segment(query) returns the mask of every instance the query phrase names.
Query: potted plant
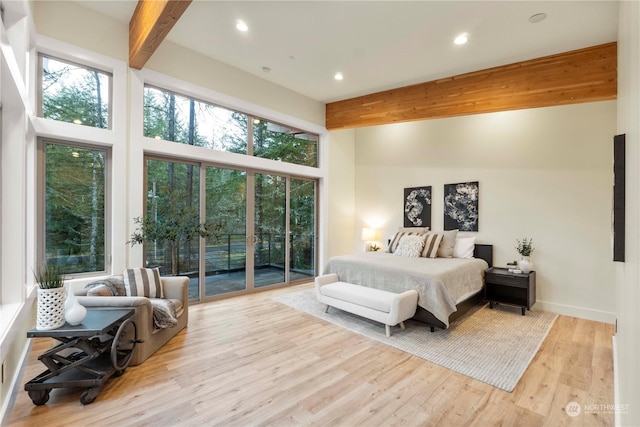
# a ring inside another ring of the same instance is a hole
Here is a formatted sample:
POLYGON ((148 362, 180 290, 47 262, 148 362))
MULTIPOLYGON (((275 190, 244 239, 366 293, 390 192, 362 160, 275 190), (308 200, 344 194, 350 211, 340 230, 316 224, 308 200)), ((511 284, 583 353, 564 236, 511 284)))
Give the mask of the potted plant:
POLYGON ((205 238, 217 234, 220 227, 206 222, 201 224, 198 206, 185 203, 186 196, 175 190, 167 190, 167 208, 158 215, 133 218, 137 228, 132 234, 128 242, 132 246, 146 242, 153 241, 160 243, 165 242, 169 244, 171 255, 171 275, 178 276, 178 249, 181 243, 192 241, 201 237, 205 238))
POLYGON ((530 257, 535 249, 532 244, 532 238, 524 238, 522 239, 517 239, 517 244, 515 248, 522 257, 518 264, 520 269, 523 273, 529 273, 532 268, 532 263, 530 257))
POLYGON ((38 287, 37 316, 36 329, 41 330, 48 330, 60 327, 65 324, 64 311, 64 304, 66 295, 64 285, 64 276, 61 267, 56 264, 40 263, 34 271, 34 277, 38 287))

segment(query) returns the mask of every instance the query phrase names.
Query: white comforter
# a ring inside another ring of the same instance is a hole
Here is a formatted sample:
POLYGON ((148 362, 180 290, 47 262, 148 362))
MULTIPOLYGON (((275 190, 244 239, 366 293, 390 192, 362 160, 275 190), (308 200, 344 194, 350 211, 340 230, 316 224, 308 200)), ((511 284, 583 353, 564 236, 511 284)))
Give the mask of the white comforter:
POLYGON ((399 293, 413 288, 419 293, 418 305, 430 312, 448 327, 450 314, 456 311, 455 305, 480 291, 483 286, 484 271, 488 268, 488 264, 481 259, 439 258, 409 258, 381 252, 365 252, 331 258, 325 267, 324 274, 336 273, 341 281, 399 293))

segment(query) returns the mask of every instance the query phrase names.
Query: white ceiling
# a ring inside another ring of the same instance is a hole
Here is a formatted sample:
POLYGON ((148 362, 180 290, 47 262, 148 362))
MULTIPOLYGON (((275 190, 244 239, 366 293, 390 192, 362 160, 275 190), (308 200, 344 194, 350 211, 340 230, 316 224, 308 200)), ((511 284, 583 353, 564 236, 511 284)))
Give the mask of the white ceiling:
MULTIPOLYGON (((617 40, 617 1, 257 1, 226 1, 194 0, 166 38, 171 41, 322 102, 329 102, 501 65, 609 42, 617 40), (469 42, 464 46, 453 45, 453 39, 461 32, 469 33, 469 42), (546 12, 547 19, 533 25, 527 20, 532 14, 546 12), (249 25, 249 31, 243 34, 234 27, 239 18, 249 25), (337 71, 344 73, 344 80, 336 81, 333 77, 337 71)), ((115 1, 80 1, 85 6, 99 11, 128 23, 138 1, 133 0, 115 1)))

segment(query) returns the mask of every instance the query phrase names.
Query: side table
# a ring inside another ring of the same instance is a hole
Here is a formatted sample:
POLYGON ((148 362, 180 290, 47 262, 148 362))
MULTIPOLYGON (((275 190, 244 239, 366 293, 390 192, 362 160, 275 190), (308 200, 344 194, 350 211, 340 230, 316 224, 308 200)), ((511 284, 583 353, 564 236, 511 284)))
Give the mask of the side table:
POLYGON ((128 366, 138 341, 136 325, 131 318, 135 311, 131 309, 88 309, 86 317, 81 324, 73 326, 66 323, 61 327, 53 330, 41 330, 33 329, 27 332, 27 337, 50 337, 61 342, 37 357, 48 369, 25 384, 25 389, 35 405, 43 405, 48 401, 51 388, 88 388, 82 394, 80 400, 82 404, 88 404, 94 401, 109 377, 122 375, 128 366))
POLYGON ((513 273, 504 268, 493 267, 485 270, 485 300, 489 301, 491 310, 495 303, 502 303, 520 306, 523 317, 525 314, 525 309, 529 309, 536 303, 536 274, 534 270, 528 273, 513 273))

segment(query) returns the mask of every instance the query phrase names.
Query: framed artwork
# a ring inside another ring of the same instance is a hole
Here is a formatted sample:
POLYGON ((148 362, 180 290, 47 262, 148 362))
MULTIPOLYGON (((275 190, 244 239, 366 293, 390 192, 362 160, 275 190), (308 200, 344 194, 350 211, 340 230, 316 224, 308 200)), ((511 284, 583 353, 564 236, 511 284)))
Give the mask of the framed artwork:
POLYGON ((614 136, 613 167, 614 181, 613 194, 612 231, 613 249, 613 261, 625 262, 625 145, 626 135, 622 134, 614 136))
POLYGON ((404 227, 431 227, 431 211, 432 197, 431 186, 407 188, 404 189, 404 227))
POLYGON ((478 211, 479 189, 479 182, 466 182, 468 183, 448 184, 444 184, 444 230, 449 230, 458 229, 461 231, 478 231, 478 211))

